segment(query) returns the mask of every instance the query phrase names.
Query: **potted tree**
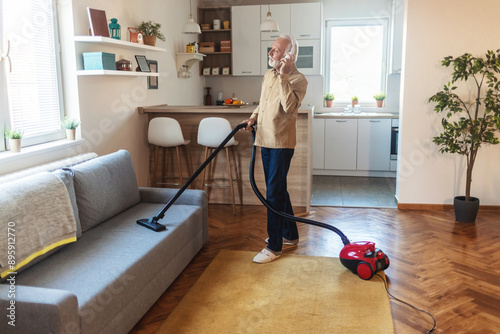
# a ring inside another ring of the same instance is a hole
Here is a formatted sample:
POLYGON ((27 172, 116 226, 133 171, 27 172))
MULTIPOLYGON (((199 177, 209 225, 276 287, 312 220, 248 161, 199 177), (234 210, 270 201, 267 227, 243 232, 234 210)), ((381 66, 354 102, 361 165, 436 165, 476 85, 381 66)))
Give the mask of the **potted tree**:
POLYGON ((488 50, 484 57, 473 57, 469 52, 457 57, 447 56, 442 62, 442 66, 453 68, 451 81, 444 85, 444 89, 431 97, 428 101, 436 103, 434 111, 443 114, 442 122, 443 132, 433 138, 433 142, 440 146, 440 153, 456 153, 465 157, 467 166, 466 173, 465 196, 455 196, 454 203, 456 222, 474 222, 479 208, 479 199, 471 196, 471 188, 473 169, 479 149, 484 144, 498 144, 499 140, 495 135, 500 126, 500 82, 497 76, 500 71, 500 49, 495 52, 488 50), (460 97, 456 92, 457 88, 456 83, 461 83, 463 93, 460 97))
POLYGON ((62 122, 63 127, 66 129, 66 133, 68 141, 69 140, 75 140, 76 136, 76 129, 80 124, 80 122, 78 120, 66 117, 62 122))
POLYGON ((353 96, 352 99, 352 107, 354 107, 357 103, 358 105, 358 98, 357 96, 353 96))
POLYGON ((9 143, 10 151, 13 152, 20 152, 21 150, 21 140, 23 136, 23 131, 14 129, 10 130, 9 131, 8 129, 4 131, 4 134, 7 139, 9 139, 9 143))
POLYGON ((138 28, 143 35, 144 40, 144 44, 152 46, 156 46, 156 40, 157 38, 161 40, 162 41, 166 41, 165 37, 161 31, 160 32, 161 24, 150 21, 145 22, 144 20, 141 24, 140 24, 138 28))
POLYGON ((383 102, 386 96, 385 94, 381 92, 382 93, 377 94, 373 96, 376 101, 376 104, 379 108, 383 106, 383 102))
POLYGON ((326 107, 332 107, 334 98, 334 95, 331 93, 326 93, 324 97, 324 101, 326 102, 326 107))

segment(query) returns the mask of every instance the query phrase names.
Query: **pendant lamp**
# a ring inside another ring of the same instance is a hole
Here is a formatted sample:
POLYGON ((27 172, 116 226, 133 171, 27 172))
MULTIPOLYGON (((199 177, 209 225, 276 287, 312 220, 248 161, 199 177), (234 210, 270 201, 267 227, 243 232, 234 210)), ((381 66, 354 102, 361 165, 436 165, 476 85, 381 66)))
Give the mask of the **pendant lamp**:
POLYGON ((279 32, 279 28, 278 23, 274 20, 273 20, 271 16, 270 6, 268 3, 268 9, 267 16, 266 20, 263 21, 260 26, 260 31, 263 32, 279 32))
POLYGON ((201 34, 201 30, 199 25, 195 22, 194 22, 191 11, 191 0, 190 1, 190 10, 189 19, 184 25, 182 32, 186 34, 201 34))

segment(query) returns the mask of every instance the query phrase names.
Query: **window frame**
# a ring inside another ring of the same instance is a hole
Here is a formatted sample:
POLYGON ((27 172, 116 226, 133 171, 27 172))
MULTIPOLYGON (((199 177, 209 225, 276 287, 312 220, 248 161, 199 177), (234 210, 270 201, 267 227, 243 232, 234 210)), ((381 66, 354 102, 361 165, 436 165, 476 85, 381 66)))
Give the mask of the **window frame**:
MULTIPOLYGON (((383 29, 382 61, 381 80, 381 91, 386 93, 387 89, 387 83, 389 48, 390 47, 389 40, 389 17, 372 17, 368 18, 328 19, 325 20, 325 41, 324 48, 325 52, 324 71, 324 90, 323 95, 329 92, 336 93, 331 91, 330 82, 331 36, 331 27, 348 26, 356 26, 360 27, 377 24, 382 25, 383 29)), ((334 100, 334 106, 344 106, 348 103, 350 104, 352 100, 334 100)), ((365 106, 376 106, 376 102, 373 100, 360 100, 359 103, 365 106)))
MULTIPOLYGON (((61 122, 65 115, 64 104, 64 94, 62 78, 62 72, 61 49, 58 19, 57 3, 56 0, 47 0, 51 2, 52 9, 55 51, 56 72, 55 77, 57 81, 59 116, 61 122)), ((7 150, 7 140, 3 134, 4 129, 11 127, 11 121, 7 85, 7 80, 9 61, 7 60, 0 62, 0 79, 2 83, 2 87, 0 90, 0 96, 4 102, 0 103, 0 127, 3 139, 0 143, 0 152, 7 150)), ((32 137, 22 139, 21 143, 22 147, 30 146, 47 143, 53 141, 60 140, 65 138, 65 132, 61 125, 60 130, 32 137)), ((3 28, 0 24, 0 50, 4 50, 4 45, 8 43, 7 39, 3 40, 3 28)), ((0 18, 2 9, 1 2, 0 4, 0 18)), ((7 0, 0 0, 1 1, 9 1, 7 0)))

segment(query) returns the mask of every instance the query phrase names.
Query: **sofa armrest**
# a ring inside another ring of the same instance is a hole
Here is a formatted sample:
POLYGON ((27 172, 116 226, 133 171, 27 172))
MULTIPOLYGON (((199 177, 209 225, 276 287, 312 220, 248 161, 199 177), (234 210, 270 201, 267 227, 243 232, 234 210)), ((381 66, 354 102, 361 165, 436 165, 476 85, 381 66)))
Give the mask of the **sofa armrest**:
MULTIPOLYGON (((139 190, 141 198, 141 202, 152 203, 160 203, 167 204, 169 200, 175 196, 179 189, 165 188, 139 187, 139 190)), ((207 196, 205 191, 192 189, 186 189, 178 199, 176 200, 175 204, 194 205, 198 206, 203 207, 207 205, 207 196)))
POLYGON ((62 290, 17 285, 10 285, 8 280, 5 284, 0 284, 0 333, 58 333, 71 334, 80 332, 80 321, 77 297, 73 293, 62 290))
MULTIPOLYGON (((192 205, 198 206, 202 209, 203 215, 202 221, 203 231, 203 244, 208 240, 208 197, 205 191, 192 189, 186 189, 176 201, 175 204, 192 205)), ((139 187, 139 190, 141 198, 141 202, 152 203, 162 203, 167 204, 170 199, 174 197, 178 190, 179 189, 165 188, 139 187)))

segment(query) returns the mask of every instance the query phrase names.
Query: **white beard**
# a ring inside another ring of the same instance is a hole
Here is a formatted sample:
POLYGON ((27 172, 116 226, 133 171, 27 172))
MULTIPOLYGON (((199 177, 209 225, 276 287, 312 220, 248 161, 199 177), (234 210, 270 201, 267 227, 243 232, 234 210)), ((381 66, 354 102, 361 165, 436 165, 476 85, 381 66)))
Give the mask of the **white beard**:
POLYGON ((273 60, 270 56, 268 62, 269 66, 270 66, 274 68, 278 68, 280 66, 281 62, 276 60, 273 60))

